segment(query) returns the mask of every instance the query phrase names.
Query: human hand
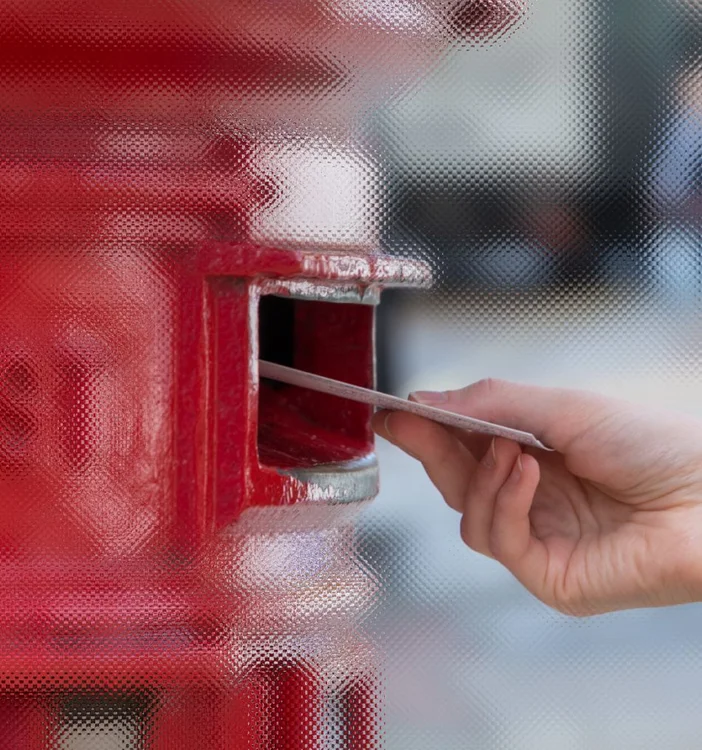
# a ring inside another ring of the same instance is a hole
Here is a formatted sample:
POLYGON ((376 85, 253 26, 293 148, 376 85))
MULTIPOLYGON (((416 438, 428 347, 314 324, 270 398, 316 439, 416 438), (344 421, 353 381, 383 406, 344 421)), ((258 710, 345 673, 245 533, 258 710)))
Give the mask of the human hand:
POLYGON ((684 415, 661 411, 584 392, 526 386, 487 379, 464 389, 438 394, 414 393, 413 400, 533 433, 558 452, 550 453, 522 448, 514 442, 462 433, 407 413, 379 412, 372 423, 377 433, 419 460, 448 504, 462 514, 461 537, 470 547, 501 562, 536 597, 558 610, 573 615, 590 615, 619 609, 673 605, 702 599, 702 422, 684 415))

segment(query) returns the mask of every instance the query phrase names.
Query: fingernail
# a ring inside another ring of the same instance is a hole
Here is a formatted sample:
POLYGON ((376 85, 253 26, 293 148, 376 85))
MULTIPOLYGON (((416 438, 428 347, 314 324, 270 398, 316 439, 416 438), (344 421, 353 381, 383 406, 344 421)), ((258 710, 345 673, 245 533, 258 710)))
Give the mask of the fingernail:
POLYGON ((431 404, 442 403, 447 401, 448 397, 446 392, 422 391, 417 391, 410 394, 410 398, 418 402, 418 403, 431 404))
POLYGON ((495 467, 497 463, 496 451, 495 442, 495 438, 493 438, 488 449, 483 457, 481 462, 483 466, 488 469, 491 469, 495 467))
POLYGON ((513 467, 512 471, 510 475, 510 481, 515 483, 518 482, 521 477, 523 470, 522 455, 520 454, 517 459, 513 467))
POLYGON ((383 422, 385 430, 391 442, 395 443, 396 442, 393 434, 391 430, 389 425, 389 421, 390 413, 388 413, 385 417, 383 422))

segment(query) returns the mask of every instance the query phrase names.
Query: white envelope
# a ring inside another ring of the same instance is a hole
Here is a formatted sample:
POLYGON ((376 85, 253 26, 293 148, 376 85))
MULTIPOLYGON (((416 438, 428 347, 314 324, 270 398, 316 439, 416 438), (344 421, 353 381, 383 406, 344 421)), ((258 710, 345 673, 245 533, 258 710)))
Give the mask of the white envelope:
POLYGON ((415 402, 298 370, 281 365, 259 360, 259 376, 295 386, 312 390, 394 411, 404 411, 456 428, 481 434, 507 438, 524 445, 548 451, 552 451, 533 435, 529 433, 498 425, 430 406, 419 404, 415 402))

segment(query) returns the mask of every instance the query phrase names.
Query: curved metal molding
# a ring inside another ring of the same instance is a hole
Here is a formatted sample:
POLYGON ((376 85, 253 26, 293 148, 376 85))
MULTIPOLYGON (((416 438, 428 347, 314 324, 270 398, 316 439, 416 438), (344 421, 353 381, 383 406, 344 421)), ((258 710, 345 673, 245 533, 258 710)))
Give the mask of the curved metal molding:
POLYGON ((378 494, 379 488, 379 469, 376 455, 372 453, 362 458, 346 462, 322 465, 309 468, 297 468, 290 470, 280 470, 281 475, 290 476, 312 487, 314 491, 310 493, 310 499, 314 502, 343 503, 351 503, 366 500, 378 494))

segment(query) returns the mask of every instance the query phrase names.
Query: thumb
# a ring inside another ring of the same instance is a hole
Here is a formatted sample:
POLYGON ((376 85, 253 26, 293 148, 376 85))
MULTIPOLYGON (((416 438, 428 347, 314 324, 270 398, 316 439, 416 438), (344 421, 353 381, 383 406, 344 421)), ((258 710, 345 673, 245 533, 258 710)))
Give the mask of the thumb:
POLYGON ((461 389, 439 393, 422 391, 413 393, 410 397, 418 402, 475 418, 532 433, 545 443, 560 452, 565 453, 575 440, 602 420, 605 414, 612 411, 612 402, 603 397, 589 392, 565 389, 534 386, 493 379, 485 379, 461 389))

